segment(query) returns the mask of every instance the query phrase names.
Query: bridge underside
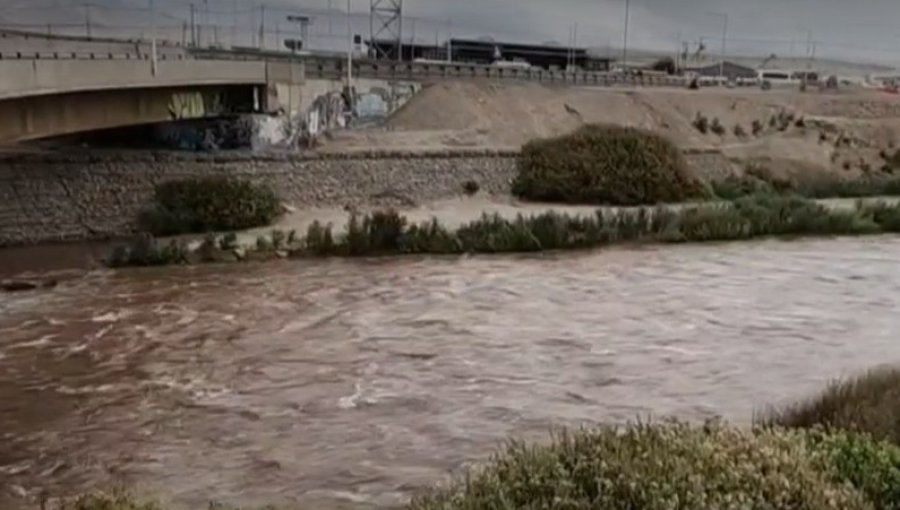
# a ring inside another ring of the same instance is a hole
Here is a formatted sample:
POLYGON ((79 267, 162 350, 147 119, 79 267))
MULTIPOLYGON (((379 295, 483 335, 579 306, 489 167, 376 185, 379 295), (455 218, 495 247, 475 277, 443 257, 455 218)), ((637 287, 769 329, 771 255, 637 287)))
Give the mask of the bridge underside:
POLYGON ((255 85, 230 85, 159 88, 137 88, 34 96, 23 98, 0 100, 0 143, 18 142, 85 132, 161 122, 206 118, 232 114, 258 112, 262 110, 265 96, 265 88, 255 85))

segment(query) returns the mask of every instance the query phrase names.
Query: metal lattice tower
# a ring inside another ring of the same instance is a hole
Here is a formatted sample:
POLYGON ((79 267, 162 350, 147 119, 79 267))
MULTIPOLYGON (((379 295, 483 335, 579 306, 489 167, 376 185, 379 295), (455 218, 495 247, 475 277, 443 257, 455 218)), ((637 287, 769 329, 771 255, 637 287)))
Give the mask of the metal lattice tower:
POLYGON ((370 39, 373 51, 373 57, 377 59, 402 60, 402 6, 403 0, 371 0, 370 27, 370 39))

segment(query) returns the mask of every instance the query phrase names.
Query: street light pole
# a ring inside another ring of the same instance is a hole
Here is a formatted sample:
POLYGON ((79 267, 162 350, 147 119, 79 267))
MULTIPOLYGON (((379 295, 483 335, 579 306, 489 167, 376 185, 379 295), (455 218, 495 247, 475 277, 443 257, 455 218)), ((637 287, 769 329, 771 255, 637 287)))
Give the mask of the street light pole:
POLYGON ((353 42, 353 38, 351 16, 351 0, 347 0, 347 19, 348 39, 347 62, 347 80, 348 96, 351 92, 352 78, 352 62, 353 42))
POLYGON ((157 29, 155 4, 154 0, 149 0, 149 4, 151 20, 151 71, 153 76, 157 76, 157 35, 156 33, 157 29))
POLYGON ((629 18, 630 14, 630 0, 625 0, 625 8, 624 31, 623 53, 622 62, 623 70, 627 70, 628 41, 629 18))
POLYGON ((723 78, 725 77, 725 61, 727 45, 728 13, 716 12, 710 12, 709 14, 714 16, 718 16, 723 18, 723 22, 722 43, 720 59, 720 77, 723 78))

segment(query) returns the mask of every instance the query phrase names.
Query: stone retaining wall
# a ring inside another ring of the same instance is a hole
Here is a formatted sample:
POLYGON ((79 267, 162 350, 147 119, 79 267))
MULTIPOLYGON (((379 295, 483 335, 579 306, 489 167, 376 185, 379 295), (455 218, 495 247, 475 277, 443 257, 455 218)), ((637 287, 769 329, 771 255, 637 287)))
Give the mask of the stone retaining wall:
POLYGON ((234 176, 270 184, 285 202, 297 207, 358 205, 363 204, 404 206, 461 195, 465 181, 473 180, 479 183, 482 193, 507 194, 515 172, 515 153, 474 151, 465 152, 415 154, 386 152, 313 156, 206 155, 145 152, 20 154, 0 155, 0 246, 119 237, 132 233, 137 214, 151 203, 155 185, 168 180, 223 175, 234 176))
MULTIPOLYGON (((159 182, 184 178, 228 175, 270 184, 284 201, 298 208, 357 205, 412 206, 424 202, 457 196, 463 193, 463 184, 470 180, 478 183, 482 192, 494 195, 507 195, 516 172, 516 152, 478 151, 403 153, 378 151, 347 154, 295 155, 209 154, 133 152, 90 152, 0 155, 0 246, 98 239, 124 236, 133 232, 138 213, 151 204, 154 188, 159 182)), ((698 152, 685 155, 699 176, 709 179, 730 171, 730 162, 720 154, 698 152)))

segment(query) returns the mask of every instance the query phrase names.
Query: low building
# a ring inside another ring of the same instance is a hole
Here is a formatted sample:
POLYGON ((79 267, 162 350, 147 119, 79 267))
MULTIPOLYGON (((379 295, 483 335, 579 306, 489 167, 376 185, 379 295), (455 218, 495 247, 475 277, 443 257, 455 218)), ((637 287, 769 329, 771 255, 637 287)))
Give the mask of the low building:
POLYGON ((738 64, 728 61, 723 62, 713 63, 700 66, 690 66, 685 68, 685 72, 697 75, 703 77, 718 77, 724 75, 729 81, 736 81, 740 79, 757 79, 758 73, 756 69, 738 64))

